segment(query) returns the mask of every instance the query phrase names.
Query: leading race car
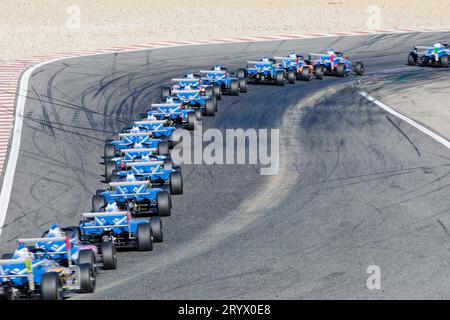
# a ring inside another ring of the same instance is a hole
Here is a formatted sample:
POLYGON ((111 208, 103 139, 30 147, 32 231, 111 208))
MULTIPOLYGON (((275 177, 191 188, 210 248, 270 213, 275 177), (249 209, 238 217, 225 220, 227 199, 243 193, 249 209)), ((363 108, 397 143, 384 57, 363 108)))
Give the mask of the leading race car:
POLYGON ((286 73, 282 65, 276 63, 275 59, 270 59, 266 57, 258 61, 247 61, 247 68, 238 70, 238 78, 245 77, 248 82, 259 83, 273 83, 277 85, 284 86, 285 83, 286 73))
POLYGON ((322 67, 315 68, 315 66, 311 64, 309 60, 305 60, 302 55, 298 55, 293 51, 289 56, 285 57, 273 57, 277 62, 280 61, 287 74, 288 83, 293 84, 297 78, 305 81, 309 81, 313 76, 317 79, 323 79, 323 72, 322 67))
POLYGON ((22 242, 30 243, 31 239, 19 239, 20 244, 10 259, 4 259, 0 260, 0 298, 8 299, 29 298, 33 298, 38 297, 45 300, 60 300, 64 298, 65 293, 72 291, 83 293, 91 293, 95 291, 96 279, 95 273, 89 264, 84 264, 76 265, 72 263, 70 252, 70 246, 68 238, 55 239, 67 242, 69 250, 67 250, 68 258, 68 262, 67 266, 60 265, 58 262, 48 256, 45 250, 33 247, 29 248, 22 242))
MULTIPOLYGON (((105 243, 115 243, 113 244, 120 247, 127 246, 131 246, 136 248, 140 251, 151 251, 153 248, 153 242, 163 242, 162 223, 160 217, 152 217, 150 220, 146 219, 134 219, 129 211, 107 211, 103 212, 83 213, 81 223, 80 221, 81 239, 85 242, 100 246, 105 243)), ((112 203, 111 208, 116 204, 112 203)))
POLYGON ((310 53, 309 54, 308 60, 310 60, 312 65, 317 68, 321 67, 325 75, 334 75, 340 77, 344 77, 350 74, 354 71, 356 75, 360 76, 364 75, 365 70, 364 66, 362 62, 357 62, 353 64, 348 58, 344 56, 342 52, 336 52, 333 50, 329 50, 326 54, 310 53))
POLYGON ((450 44, 435 43, 432 47, 418 46, 414 46, 413 51, 409 53, 408 58, 408 65, 433 66, 437 66, 446 68, 449 67, 450 49, 450 44))
POLYGON ((222 93, 229 94, 233 96, 237 96, 241 93, 247 92, 247 84, 245 76, 240 78, 234 77, 229 73, 227 68, 221 67, 220 65, 216 65, 213 69, 209 70, 200 70, 199 72, 202 76, 202 82, 206 84, 217 85, 220 89, 219 94, 216 99, 220 99, 222 93))
POLYGON ((133 215, 138 217, 159 216, 170 216, 172 204, 170 194, 166 189, 152 187, 151 181, 138 181, 133 174, 127 176, 127 181, 121 182, 110 182, 109 184, 110 190, 98 190, 92 199, 92 211, 95 212, 103 211, 107 204, 111 202, 115 202, 121 211, 131 211, 133 215))

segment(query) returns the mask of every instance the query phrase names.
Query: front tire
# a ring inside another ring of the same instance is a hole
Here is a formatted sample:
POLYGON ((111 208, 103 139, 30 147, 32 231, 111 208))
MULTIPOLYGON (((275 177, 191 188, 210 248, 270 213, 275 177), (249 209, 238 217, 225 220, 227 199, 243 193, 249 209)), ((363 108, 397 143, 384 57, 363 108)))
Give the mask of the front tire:
POLYGON ((221 100, 222 97, 221 88, 219 85, 215 84, 214 85, 213 87, 214 95, 215 96, 217 100, 221 100))
POLYGON ((337 77, 345 77, 345 65, 343 64, 338 64, 336 67, 336 73, 337 77))
POLYGON ((171 88, 169 86, 165 86, 161 88, 161 101, 165 101, 168 96, 171 96, 171 88))
POLYGON ((94 272, 95 272, 96 266, 96 260, 95 253, 91 250, 80 250, 79 252, 78 261, 78 265, 86 264, 90 265, 94 272))
POLYGON ((362 62, 357 62, 355 65, 355 71, 358 76, 363 76, 365 72, 365 70, 364 66, 362 62))
POLYGON ((93 293, 95 290, 96 281, 96 277, 94 271, 89 264, 81 264, 80 266, 79 264, 80 272, 80 293, 93 293))
POLYGON ((111 178, 115 169, 116 169, 116 165, 115 161, 107 160, 105 160, 105 181, 107 182, 111 182, 111 178))
POLYGON ((151 225, 146 223, 144 224, 139 224, 137 230, 137 246, 139 251, 152 251, 153 249, 153 245, 152 234, 150 226, 151 225))
POLYGON ((294 84, 295 82, 296 74, 295 76, 295 71, 293 70, 289 70, 288 73, 288 83, 290 84, 294 84))
POLYGON ((170 194, 166 191, 160 191, 157 195, 157 201, 156 199, 157 205, 157 210, 158 216, 170 216, 171 212, 171 201, 170 194))
POLYGON ((441 67, 446 68, 450 67, 449 66, 449 59, 447 55, 445 55, 440 58, 440 63, 441 67))
POLYGON ((153 241, 158 243, 163 242, 163 228, 162 221, 160 217, 151 217, 150 222, 151 232, 152 230, 153 241))
POLYGON ((115 148, 113 144, 111 143, 106 143, 104 149, 104 157, 105 161, 109 159, 114 157, 115 155, 115 148))
POLYGON ((237 78, 246 78, 246 70, 242 68, 241 68, 237 70, 236 74, 237 78))
POLYGON ((285 82, 285 75, 284 71, 280 70, 279 69, 276 73, 276 84, 280 86, 284 86, 285 82))
POLYGON ((210 98, 207 98, 205 104, 205 112, 206 116, 214 116, 215 114, 215 110, 216 108, 214 104, 214 100, 210 98))
POLYGON ((408 56, 408 57, 407 61, 410 66, 415 66, 417 63, 417 55, 415 53, 411 52, 410 52, 408 56))
POLYGON ((181 172, 177 171, 176 172, 172 172, 170 180, 170 190, 172 195, 179 195, 183 193, 183 181, 181 172))
POLYGON ((165 155, 165 156, 170 154, 169 149, 170 151, 170 147, 168 142, 166 141, 160 141, 158 145, 158 154, 161 155, 165 155))
POLYGON ((322 70, 321 66, 316 66, 314 69, 315 78, 320 80, 323 79, 323 68, 322 70))
POLYGON ((105 197, 102 195, 94 195, 92 198, 92 212, 99 212, 103 211, 105 204, 105 197))
POLYGON ((239 87, 239 83, 238 79, 233 79, 230 84, 230 95, 233 96, 238 96, 239 94, 240 89, 239 87))
POLYGON ((238 78, 239 86, 240 93, 246 93, 247 91, 247 81, 245 77, 240 77, 242 78, 238 78))
POLYGON ((195 126, 196 117, 195 112, 189 112, 187 116, 187 124, 186 126, 187 130, 194 130, 195 126))
POLYGON ((309 68, 305 67, 303 67, 301 73, 301 79, 304 81, 309 81, 310 79, 310 72, 309 68))

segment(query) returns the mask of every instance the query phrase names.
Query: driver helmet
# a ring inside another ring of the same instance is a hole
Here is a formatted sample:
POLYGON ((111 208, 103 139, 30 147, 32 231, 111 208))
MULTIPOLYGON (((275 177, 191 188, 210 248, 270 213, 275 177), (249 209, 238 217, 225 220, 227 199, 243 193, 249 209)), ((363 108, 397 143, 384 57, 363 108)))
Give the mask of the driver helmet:
POLYGON ((62 237, 64 236, 62 231, 58 224, 53 224, 50 228, 48 234, 47 233, 47 238, 55 238, 62 237))
POLYGON ((135 182, 136 180, 136 179, 135 175, 131 172, 129 172, 128 174, 127 172, 126 178, 126 182, 135 182))
POLYGON ((262 62, 266 63, 270 62, 269 58, 268 57, 264 57, 262 60, 262 62))
POLYGON ((189 72, 186 76, 187 79, 194 79, 194 77, 193 73, 189 72))
POLYGON ((111 201, 106 205, 105 210, 107 212, 115 212, 119 211, 119 209, 115 201, 111 201))
POLYGON ((15 259, 27 259, 31 257, 32 257, 30 252, 25 244, 19 244, 19 245, 15 251, 14 252, 12 258, 15 259))
POLYGON ((289 54, 289 58, 297 58, 296 52, 292 52, 289 54))
POLYGON ((334 56, 335 55, 335 51, 331 49, 330 48, 327 52, 328 55, 330 56, 334 56))
POLYGON ((214 68, 214 71, 221 71, 221 66, 220 65, 216 65, 214 68))
POLYGON ((435 48, 442 48, 442 44, 440 43, 436 43, 432 46, 435 48))
POLYGON ((139 133, 140 131, 138 124, 134 124, 132 128, 131 129, 131 133, 139 133))

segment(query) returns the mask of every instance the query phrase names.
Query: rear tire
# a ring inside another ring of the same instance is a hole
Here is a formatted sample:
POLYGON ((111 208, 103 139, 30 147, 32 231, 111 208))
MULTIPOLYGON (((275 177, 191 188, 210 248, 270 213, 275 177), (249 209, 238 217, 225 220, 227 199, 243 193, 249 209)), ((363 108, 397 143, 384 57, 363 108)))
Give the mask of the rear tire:
POLYGON ((117 265, 117 252, 114 243, 110 241, 106 241, 101 244, 101 249, 103 265, 103 269, 106 270, 112 270, 116 269, 117 265))
POLYGON ((158 145, 158 154, 161 155, 168 155, 171 153, 169 152, 170 148, 169 143, 166 141, 160 141, 158 145))
POLYGON ((288 73, 288 83, 290 84, 294 84, 295 82, 296 74, 295 76, 295 71, 293 70, 289 70, 288 73))
POLYGON ((105 197, 102 195, 94 195, 92 198, 92 212, 99 212, 104 211, 105 201, 105 197))
POLYGON ((279 69, 276 73, 276 84, 280 86, 284 86, 285 82, 285 75, 284 71, 280 70, 279 69))
POLYGON ((113 144, 111 143, 106 143, 104 149, 104 157, 105 161, 109 159, 114 157, 115 155, 115 148, 113 144))
POLYGON ((187 130, 194 130, 195 126, 196 116, 194 112, 189 112, 187 116, 187 124, 186 126, 187 130))
POLYGON ((153 242, 157 242, 158 243, 163 242, 163 228, 162 221, 160 217, 151 217, 150 220, 150 225, 152 233, 153 238, 153 242))
POLYGON ((89 264, 81 264, 80 266, 79 264, 80 274, 80 293, 93 293, 95 290, 96 281, 96 277, 94 271, 89 264))
POLYGON ((337 77, 345 77, 345 65, 343 64, 338 64, 336 67, 336 73, 337 77))
POLYGON ((364 66, 362 62, 357 62, 355 65, 355 71, 358 76, 363 76, 365 71, 365 70, 364 66))
POLYGON ((170 180, 170 190, 172 195, 179 195, 183 193, 183 181, 181 172, 175 171, 177 172, 172 172, 170 180))
POLYGON ((219 85, 215 84, 214 84, 213 88, 214 92, 214 94, 217 100, 221 100, 222 96, 221 91, 221 87, 219 85))
POLYGON ((145 223, 147 224, 139 224, 137 230, 137 246, 139 251, 152 251, 153 249, 153 245, 152 234, 150 226, 150 224, 145 223))
POLYGON ((411 52, 410 52, 408 56, 408 59, 407 60, 409 65, 411 66, 415 66, 417 63, 417 55, 415 53, 411 52))
POLYGON ((216 108, 214 104, 214 100, 210 98, 207 98, 205 104, 205 112, 206 116, 214 116, 215 114, 215 110, 216 108))
POLYGON ((170 194, 166 191, 160 191, 157 195, 157 210, 158 216, 162 217, 163 216, 170 216, 171 212, 171 201, 170 194))
POLYGON ((247 91, 247 81, 245 77, 240 77, 242 78, 238 78, 239 87, 240 93, 246 93, 247 91))
POLYGON ((306 67, 303 67, 301 73, 301 79, 304 81, 309 81, 310 79, 310 69, 306 67))
POLYGON ((59 274, 55 272, 48 272, 43 275, 41 285, 41 298, 44 300, 62 300, 63 298, 63 291, 61 281, 59 277, 59 274))
POLYGON ((230 95, 233 96, 238 96, 239 94, 240 89, 239 87, 239 83, 238 79, 233 79, 230 84, 230 95))
POLYGON ((105 180, 106 182, 110 182, 111 180, 111 176, 113 175, 113 171, 116 169, 116 165, 115 161, 107 160, 105 160, 105 180))
POLYGON ((446 68, 450 67, 449 66, 449 59, 447 55, 445 55, 440 58, 440 63, 441 67, 446 68))

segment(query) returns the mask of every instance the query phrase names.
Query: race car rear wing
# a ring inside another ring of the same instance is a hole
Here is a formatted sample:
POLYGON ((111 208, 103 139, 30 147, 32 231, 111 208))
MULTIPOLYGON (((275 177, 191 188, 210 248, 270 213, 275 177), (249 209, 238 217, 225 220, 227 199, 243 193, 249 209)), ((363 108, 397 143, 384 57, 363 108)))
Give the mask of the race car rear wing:
POLYGON ((164 161, 150 161, 145 162, 135 162, 127 164, 127 166, 132 167, 146 166, 153 165, 163 165, 164 163, 164 161))
POLYGON ((146 132, 130 133, 120 133, 119 132, 118 137, 130 137, 145 136, 149 136, 153 135, 153 132, 157 130, 151 131, 146 132))
POLYGON ((129 149, 122 149, 120 150, 121 154, 130 153, 130 152, 141 153, 154 152, 158 151, 158 148, 133 148, 129 149))
POLYGON ((83 229, 95 229, 124 228, 128 228, 129 237, 131 238, 131 216, 130 212, 126 211, 118 211, 114 212, 98 212, 82 213, 82 220, 86 219, 95 218, 118 217, 126 217, 127 219, 127 224, 110 224, 91 226, 83 226, 83 229))
POLYGON ((293 61, 297 61, 298 58, 284 57, 274 57, 275 60, 279 60, 283 61, 286 60, 293 61))
POLYGON ((163 124, 167 123, 167 120, 138 120, 140 121, 135 121, 135 124, 141 125, 140 124, 144 125, 149 124, 163 124))
POLYGON ((171 90, 175 93, 182 94, 194 93, 198 93, 201 91, 198 89, 190 89, 186 90, 182 89, 173 89, 175 90, 171 90))
POLYGON ((0 260, 0 279, 7 279, 24 278, 28 278, 28 282, 30 290, 33 291, 35 290, 33 270, 32 259, 30 258, 26 258, 28 259, 4 259, 0 260), (19 273, 9 275, 5 274, 2 267, 1 266, 7 265, 9 266, 22 265, 25 264, 25 269, 19 273))
POLYGON ((224 74, 227 72, 222 70, 221 71, 211 70, 210 70, 200 70, 199 73, 202 74, 224 74))
POLYGON ((270 62, 256 61, 247 61, 247 65, 250 65, 263 64, 269 65, 273 62, 268 61, 270 62))
POLYGON ((173 83, 186 82, 198 82, 200 79, 200 77, 195 77, 190 79, 188 78, 174 78, 170 81, 173 83))
POLYGON ((110 182, 109 185, 110 187, 133 186, 139 186, 146 185, 150 186, 151 183, 148 181, 133 181, 129 182, 110 182))
POLYGON ((178 107, 182 105, 182 103, 154 103, 156 104, 151 104, 151 108, 170 107, 178 107))
POLYGON ((68 258, 68 264, 70 267, 72 263, 71 252, 71 242, 75 241, 75 239, 71 239, 67 236, 65 237, 43 238, 27 238, 17 239, 17 242, 21 244, 25 244, 26 246, 30 246, 35 245, 38 243, 64 242, 66 247, 66 251, 47 251, 46 253, 50 255, 67 254, 68 258))

